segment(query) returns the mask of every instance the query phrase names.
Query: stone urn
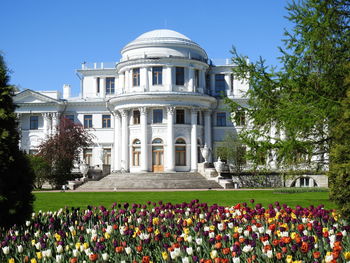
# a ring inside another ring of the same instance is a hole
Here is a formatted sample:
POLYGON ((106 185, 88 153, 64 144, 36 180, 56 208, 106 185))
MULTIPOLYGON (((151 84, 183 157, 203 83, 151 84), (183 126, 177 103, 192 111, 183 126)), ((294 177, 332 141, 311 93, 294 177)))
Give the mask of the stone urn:
POLYGON ((204 163, 208 163, 208 159, 211 149, 210 151, 210 147, 209 149, 206 144, 205 144, 203 148, 199 149, 201 150, 201 153, 204 159, 204 163))
POLYGON ((83 180, 85 180, 87 178, 87 174, 89 170, 89 165, 84 162, 82 162, 79 167, 79 169, 83 176, 83 180))
POLYGON ((221 161, 221 159, 219 156, 217 162, 214 162, 214 166, 218 174, 219 179, 221 176, 221 172, 222 174, 225 163, 221 161))

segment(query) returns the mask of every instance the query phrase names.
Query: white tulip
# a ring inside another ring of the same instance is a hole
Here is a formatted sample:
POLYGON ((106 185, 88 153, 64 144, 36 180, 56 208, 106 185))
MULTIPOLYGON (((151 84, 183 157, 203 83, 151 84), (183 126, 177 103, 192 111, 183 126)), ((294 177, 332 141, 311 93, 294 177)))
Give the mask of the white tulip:
POLYGON ((268 250, 266 254, 268 258, 273 258, 273 255, 272 250, 268 250))
POLYGON ((56 255, 56 262, 58 263, 63 262, 63 256, 61 255, 56 255))
POLYGON ((127 254, 127 255, 131 254, 132 251, 130 247, 127 247, 126 246, 125 251, 127 254))
POLYGON ((103 253, 102 256, 102 258, 104 261, 108 261, 109 257, 110 256, 106 253, 103 253))
POLYGON ((8 255, 10 250, 8 246, 6 246, 2 248, 4 254, 7 255, 8 255))
POLYGON ((202 238, 196 238, 196 241, 197 245, 202 245, 202 238))
POLYGON ((188 257, 184 257, 183 259, 182 257, 182 263, 189 263, 189 258, 188 257))
POLYGON ((48 257, 46 258, 52 257, 52 253, 51 249, 46 249, 48 250, 44 250, 43 253, 43 257, 48 257))
POLYGON ((35 245, 36 249, 39 250, 41 249, 41 243, 39 242, 38 241, 35 245))
POLYGON ((63 252, 63 246, 62 245, 58 245, 56 249, 57 253, 59 253, 59 254, 63 252))
POLYGON ((26 223, 25 223, 27 227, 30 226, 31 222, 32 221, 26 221, 26 223))
POLYGON ((240 263, 240 258, 238 257, 233 257, 232 260, 233 263, 240 263))
POLYGON ((215 233, 214 232, 210 232, 209 234, 209 238, 214 238, 215 237, 215 233))
POLYGON ((21 245, 17 246, 17 251, 20 253, 24 252, 23 251, 23 247, 24 246, 21 245))
POLYGON ((192 247, 188 247, 187 249, 186 247, 186 252, 188 255, 192 255, 193 253, 193 248, 192 247))

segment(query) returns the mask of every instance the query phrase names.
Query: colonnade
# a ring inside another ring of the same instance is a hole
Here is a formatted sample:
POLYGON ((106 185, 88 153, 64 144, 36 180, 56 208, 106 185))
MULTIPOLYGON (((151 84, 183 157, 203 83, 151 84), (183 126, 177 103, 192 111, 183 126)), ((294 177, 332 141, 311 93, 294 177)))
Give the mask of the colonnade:
MULTIPOLYGON (((130 141, 129 124, 131 109, 122 109, 114 112, 115 123, 114 136, 114 170, 127 172, 130 171, 131 163, 130 159, 132 142, 130 141)), ((164 172, 175 172, 176 168, 175 163, 175 126, 176 128, 175 119, 176 107, 170 106, 166 108, 167 118, 167 122, 164 126, 166 129, 166 137, 161 139, 167 141, 164 145, 166 148, 164 159, 164 172)), ((149 147, 152 147, 152 142, 148 142, 149 134, 148 123, 147 121, 149 112, 152 108, 143 107, 137 108, 140 112, 140 139, 140 150, 141 154, 140 161, 140 171, 145 172, 152 171, 152 167, 149 167, 150 149, 149 147)), ((190 170, 194 172, 197 171, 198 145, 197 141, 198 137, 197 117, 199 109, 197 108, 192 108, 191 111, 190 152, 190 170)), ((212 146, 211 121, 211 110, 204 110, 204 144, 211 148, 212 146)))

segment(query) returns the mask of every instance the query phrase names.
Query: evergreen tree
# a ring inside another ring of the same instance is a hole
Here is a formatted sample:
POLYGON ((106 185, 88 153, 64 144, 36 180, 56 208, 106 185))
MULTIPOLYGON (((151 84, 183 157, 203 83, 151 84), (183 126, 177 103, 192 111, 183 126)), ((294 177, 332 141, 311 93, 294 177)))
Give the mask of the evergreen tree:
MULTIPOLYGON (((333 148, 342 144, 342 138, 336 136, 339 122, 344 118, 344 107, 342 103, 346 97, 346 92, 349 88, 349 82, 344 81, 349 75, 350 39, 350 0, 303 0, 290 2, 287 7, 288 13, 287 17, 294 25, 290 32, 286 31, 284 40, 285 48, 280 50, 281 54, 280 60, 282 65, 280 69, 266 67, 263 58, 254 63, 248 63, 246 57, 240 55, 233 49, 233 62, 238 66, 233 69, 236 76, 241 79, 248 79, 250 86, 248 94, 250 107, 246 109, 252 129, 245 129, 241 136, 244 143, 248 145, 251 152, 262 152, 266 154, 273 152, 277 157, 279 164, 287 167, 310 160, 311 156, 319 161, 319 168, 329 165, 332 174, 336 177, 337 172, 332 170, 336 167, 332 165, 334 154, 329 158, 329 153, 333 152, 333 148), (276 129, 277 133, 271 133, 272 128, 276 129)), ((338 180, 331 180, 331 190, 337 192, 342 185, 332 185, 338 180)), ((241 106, 227 100, 233 112, 241 106)), ((252 154, 253 160, 260 156, 252 154)), ((349 187, 343 191, 349 192, 349 187)))
POLYGON ((14 88, 8 84, 9 80, 8 70, 5 64, 3 56, 0 53, 0 226, 4 227, 8 227, 14 224, 21 224, 32 214, 32 205, 34 198, 32 191, 34 174, 24 153, 19 150, 19 134, 17 130, 17 125, 16 121, 15 108, 12 97, 14 96, 14 88))

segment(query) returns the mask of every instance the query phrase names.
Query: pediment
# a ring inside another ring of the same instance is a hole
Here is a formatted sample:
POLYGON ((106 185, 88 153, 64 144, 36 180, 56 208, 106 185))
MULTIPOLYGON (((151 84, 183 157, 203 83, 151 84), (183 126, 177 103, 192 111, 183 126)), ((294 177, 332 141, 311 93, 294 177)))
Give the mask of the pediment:
POLYGON ((14 103, 17 104, 40 104, 55 103, 59 104, 61 102, 60 101, 47 96, 35 91, 27 89, 19 93, 14 96, 14 103))

